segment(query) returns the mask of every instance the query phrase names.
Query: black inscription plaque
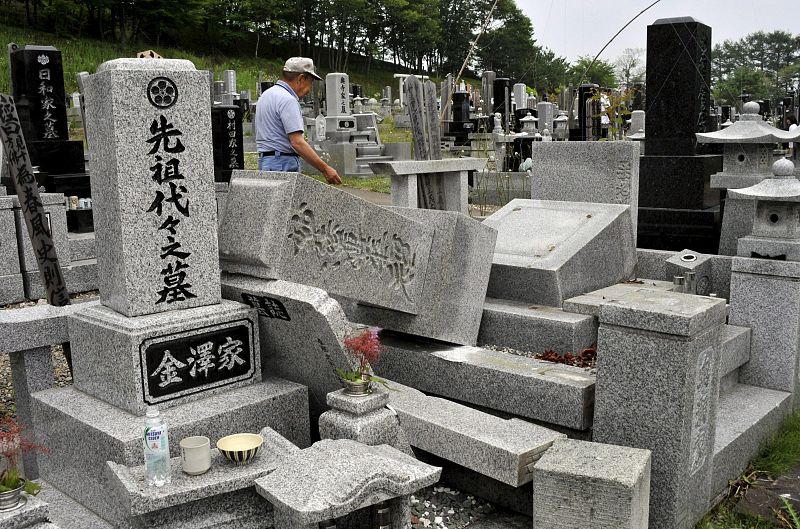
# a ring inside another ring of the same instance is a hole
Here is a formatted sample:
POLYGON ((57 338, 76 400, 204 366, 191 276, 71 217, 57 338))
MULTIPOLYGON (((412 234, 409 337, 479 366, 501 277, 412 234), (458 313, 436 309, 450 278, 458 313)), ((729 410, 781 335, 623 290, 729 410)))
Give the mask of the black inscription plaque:
POLYGON ((242 293, 242 297, 244 302, 253 308, 257 309, 259 315, 269 318, 292 321, 284 305, 279 300, 264 296, 259 296, 247 293, 242 293))
POLYGON ((252 323, 248 320, 240 320, 231 323, 150 338, 142 342, 140 348, 144 401, 149 404, 155 404, 210 389, 249 379, 254 375, 252 323))

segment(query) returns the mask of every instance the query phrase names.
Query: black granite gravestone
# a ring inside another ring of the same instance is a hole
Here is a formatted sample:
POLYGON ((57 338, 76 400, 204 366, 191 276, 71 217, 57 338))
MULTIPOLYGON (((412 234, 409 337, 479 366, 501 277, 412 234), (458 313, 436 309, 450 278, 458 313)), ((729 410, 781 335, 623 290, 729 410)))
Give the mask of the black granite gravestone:
MULTIPOLYGON (((23 132, 33 165, 46 175, 40 182, 48 192, 55 192, 82 197, 91 197, 89 178, 85 171, 85 160, 82 141, 69 141, 66 107, 65 90, 61 52, 54 47, 28 45, 21 48, 11 43, 10 53, 11 89, 19 112, 23 132)), ((4 185, 8 188, 10 183, 6 181, 4 185)))
POLYGON ((718 248, 720 219, 720 190, 710 189, 710 175, 722 170, 722 157, 698 149, 695 133, 712 130, 710 110, 711 28, 690 17, 659 19, 648 27, 646 127, 645 152, 640 161, 638 245, 645 248, 679 251, 686 248, 705 253, 716 253, 718 248))
POLYGON ((220 182, 229 182, 233 170, 244 169, 244 155, 242 117, 241 108, 237 105, 214 105, 212 109, 212 135, 215 181, 220 182))

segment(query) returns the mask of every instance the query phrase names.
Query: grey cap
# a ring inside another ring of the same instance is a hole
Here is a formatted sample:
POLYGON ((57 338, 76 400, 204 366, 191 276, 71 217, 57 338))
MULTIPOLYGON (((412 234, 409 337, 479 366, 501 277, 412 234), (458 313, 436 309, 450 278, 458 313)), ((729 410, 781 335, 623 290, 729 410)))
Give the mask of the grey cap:
POLYGON ((285 72, 307 73, 318 80, 323 80, 315 71, 313 60, 309 58, 301 57, 292 57, 286 61, 283 70, 285 72))

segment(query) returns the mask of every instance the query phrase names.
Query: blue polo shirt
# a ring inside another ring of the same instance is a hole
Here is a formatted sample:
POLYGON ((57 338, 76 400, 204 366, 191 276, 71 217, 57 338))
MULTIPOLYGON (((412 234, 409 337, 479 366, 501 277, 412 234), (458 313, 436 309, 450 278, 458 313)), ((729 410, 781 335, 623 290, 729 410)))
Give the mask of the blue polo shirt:
POLYGON ((298 97, 291 87, 283 81, 279 80, 274 86, 263 92, 257 103, 255 127, 257 149, 259 152, 276 151, 287 153, 294 152, 287 135, 294 132, 304 132, 304 122, 298 97))

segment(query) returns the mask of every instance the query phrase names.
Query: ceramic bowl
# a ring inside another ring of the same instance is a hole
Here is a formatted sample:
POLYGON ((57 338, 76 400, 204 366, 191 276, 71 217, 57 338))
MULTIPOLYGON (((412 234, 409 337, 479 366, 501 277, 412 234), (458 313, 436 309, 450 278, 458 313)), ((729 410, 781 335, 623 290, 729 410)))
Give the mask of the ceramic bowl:
POLYGON ((241 465, 246 464, 253 460, 258 452, 263 442, 263 438, 259 434, 244 433, 240 433, 221 438, 217 441, 216 445, 219 451, 231 462, 237 465, 241 465))

